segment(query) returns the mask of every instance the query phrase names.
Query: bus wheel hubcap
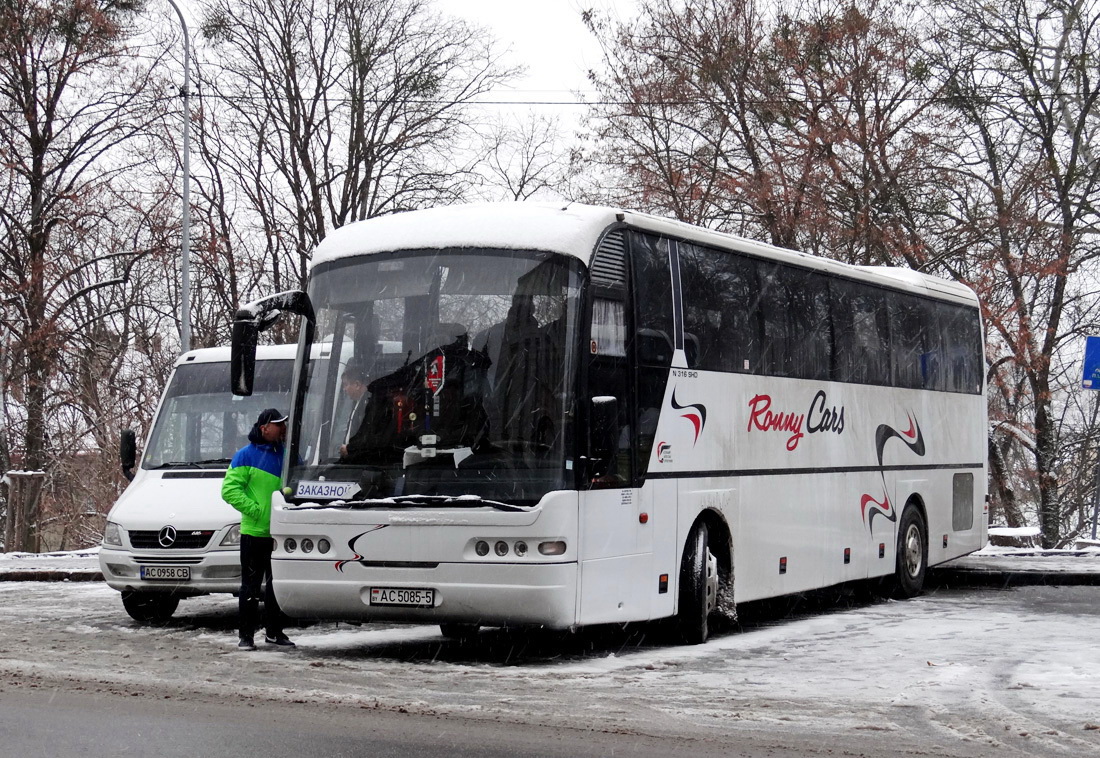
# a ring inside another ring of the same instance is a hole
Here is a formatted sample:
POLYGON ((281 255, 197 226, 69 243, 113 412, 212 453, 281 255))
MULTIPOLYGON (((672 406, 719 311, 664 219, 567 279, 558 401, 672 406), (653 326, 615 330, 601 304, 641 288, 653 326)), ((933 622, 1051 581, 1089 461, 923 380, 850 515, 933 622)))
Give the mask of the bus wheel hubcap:
POLYGON ((922 553, 921 540, 919 530, 915 525, 911 525, 907 531, 905 545, 905 553, 906 567, 908 572, 911 577, 915 577, 919 574, 922 564, 922 553))
POLYGON ((706 603, 706 610, 708 615, 717 608, 718 575, 717 568, 717 560, 713 554, 708 549, 706 553, 706 579, 705 583, 706 603))

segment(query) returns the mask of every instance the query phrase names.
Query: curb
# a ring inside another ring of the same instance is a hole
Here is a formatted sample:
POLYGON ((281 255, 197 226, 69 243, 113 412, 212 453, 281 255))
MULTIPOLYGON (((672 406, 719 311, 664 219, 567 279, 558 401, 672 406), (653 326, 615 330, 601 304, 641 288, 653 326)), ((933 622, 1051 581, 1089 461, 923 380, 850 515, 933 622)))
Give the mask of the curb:
POLYGON ((985 569, 931 568, 928 573, 929 582, 942 587, 988 587, 1005 588, 1025 586, 1100 586, 1100 572, 1015 571, 985 569))
POLYGON ((103 581, 103 574, 98 571, 85 571, 77 570, 73 571, 55 570, 16 570, 7 572, 0 572, 0 582, 7 581, 53 581, 88 582, 103 581))

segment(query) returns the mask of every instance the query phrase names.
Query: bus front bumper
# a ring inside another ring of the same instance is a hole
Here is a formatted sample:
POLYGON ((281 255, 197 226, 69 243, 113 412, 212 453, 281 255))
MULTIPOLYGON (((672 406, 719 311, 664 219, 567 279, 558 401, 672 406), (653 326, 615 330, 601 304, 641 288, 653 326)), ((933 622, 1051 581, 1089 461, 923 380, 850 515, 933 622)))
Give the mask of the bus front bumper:
POLYGON ((512 564, 442 563, 430 568, 377 567, 353 562, 341 564, 332 561, 275 559, 272 564, 275 593, 281 609, 291 617, 435 624, 444 623, 473 623, 490 626, 541 626, 557 629, 569 628, 576 623, 577 567, 576 562, 555 564, 512 564), (382 605, 372 601, 372 590, 431 590, 433 605, 429 607, 382 605))

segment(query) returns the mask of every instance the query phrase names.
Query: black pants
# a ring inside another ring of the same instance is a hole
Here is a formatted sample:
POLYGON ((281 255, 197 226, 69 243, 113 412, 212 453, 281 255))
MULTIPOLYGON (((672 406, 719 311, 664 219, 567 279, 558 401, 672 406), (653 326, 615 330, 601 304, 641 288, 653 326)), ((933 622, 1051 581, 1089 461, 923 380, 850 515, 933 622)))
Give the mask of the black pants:
POLYGON ((241 534, 240 555, 242 571, 242 583, 239 598, 239 636, 251 638, 258 626, 258 607, 261 591, 261 585, 265 585, 263 623, 268 636, 273 637, 283 633, 287 618, 278 606, 273 590, 271 578, 271 556, 274 544, 270 537, 264 538, 241 534))

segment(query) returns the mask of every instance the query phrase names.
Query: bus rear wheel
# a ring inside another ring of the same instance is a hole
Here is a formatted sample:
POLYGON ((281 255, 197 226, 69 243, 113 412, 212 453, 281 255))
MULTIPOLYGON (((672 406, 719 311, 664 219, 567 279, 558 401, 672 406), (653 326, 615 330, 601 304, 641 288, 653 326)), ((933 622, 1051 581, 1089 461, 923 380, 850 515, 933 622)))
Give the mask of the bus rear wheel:
POLYGON ((717 607, 718 585, 718 561, 709 549, 709 534, 705 524, 697 523, 689 536, 682 562, 679 587, 679 608, 677 616, 681 634, 687 644, 701 644, 709 638, 709 616, 717 607))
POLYGON ((894 597, 902 599, 911 598, 921 593, 926 576, 928 549, 926 524, 918 508, 909 505, 904 511, 899 524, 895 575, 892 588, 894 597))
POLYGON ((122 602, 127 613, 135 620, 142 623, 164 624, 172 617, 179 604, 179 597, 162 593, 143 592, 127 590, 122 592, 122 602))

